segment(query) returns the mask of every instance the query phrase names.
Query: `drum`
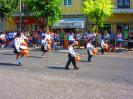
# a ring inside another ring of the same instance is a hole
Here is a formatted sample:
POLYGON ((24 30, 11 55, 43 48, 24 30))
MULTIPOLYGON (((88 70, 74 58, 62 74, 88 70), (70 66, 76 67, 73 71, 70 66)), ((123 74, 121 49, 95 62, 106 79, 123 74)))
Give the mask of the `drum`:
POLYGON ((27 46, 27 43, 24 41, 20 47, 21 52, 20 53, 21 55, 28 56, 29 50, 27 46))
POLYGON ((78 41, 74 41, 74 46, 78 46, 78 41))
POLYGON ((48 51, 51 51, 51 45, 48 44, 47 47, 48 51))
POLYGON ((28 56, 29 50, 27 49, 22 49, 21 52, 22 55, 27 56, 28 56))
POLYGON ((80 60, 80 55, 78 55, 80 54, 76 55, 75 59, 78 63, 80 60))
POLYGON ((52 41, 51 40, 47 40, 47 43, 51 45, 52 43, 52 41))
POLYGON ((104 44, 104 48, 105 52, 108 52, 109 51, 109 47, 108 44, 104 44))
POLYGON ((98 51, 97 48, 94 48, 92 51, 94 56, 95 55, 96 55, 98 51))

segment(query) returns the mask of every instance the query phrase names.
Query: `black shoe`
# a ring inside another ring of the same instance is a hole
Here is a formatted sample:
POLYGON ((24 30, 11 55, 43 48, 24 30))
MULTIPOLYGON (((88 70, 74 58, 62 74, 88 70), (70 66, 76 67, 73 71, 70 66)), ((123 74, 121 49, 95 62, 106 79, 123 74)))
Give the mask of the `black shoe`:
POLYGON ((68 70, 70 69, 65 67, 66 70, 68 70))
POLYGON ((77 70, 80 69, 78 68, 80 67, 77 67, 73 69, 77 70))
POLYGON ((93 62, 90 60, 88 60, 88 62, 93 62))

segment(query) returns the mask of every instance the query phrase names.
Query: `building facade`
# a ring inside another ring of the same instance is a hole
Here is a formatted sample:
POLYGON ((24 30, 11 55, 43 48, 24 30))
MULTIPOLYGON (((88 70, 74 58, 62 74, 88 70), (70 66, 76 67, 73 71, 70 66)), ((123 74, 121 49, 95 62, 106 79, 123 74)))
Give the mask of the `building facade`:
MULTIPOLYGON (((127 33, 131 30, 133 30, 133 0, 112 0, 113 5, 114 3, 113 15, 109 18, 106 19, 104 25, 105 29, 110 30, 114 33, 118 33, 116 32, 120 31, 124 33, 127 33)), ((94 23, 95 25, 94 20, 93 22, 90 18, 88 21, 88 27, 92 27, 93 25, 94 23)))
MULTIPOLYGON (((110 16, 112 17, 106 19, 104 25, 104 29, 110 30, 114 33, 117 33, 119 29, 120 30, 123 31, 121 32, 133 30, 133 0, 112 0, 113 5, 114 3, 113 16, 110 16)), ((63 0, 70 3, 67 3, 71 5, 64 5, 63 8, 63 15, 66 17, 80 17, 78 16, 82 17, 84 16, 82 12, 82 8, 83 0, 63 0)), ((89 28, 86 30, 91 30, 91 29, 95 23, 92 19, 88 18, 88 20, 86 19, 87 22, 85 22, 85 27, 89 28)))

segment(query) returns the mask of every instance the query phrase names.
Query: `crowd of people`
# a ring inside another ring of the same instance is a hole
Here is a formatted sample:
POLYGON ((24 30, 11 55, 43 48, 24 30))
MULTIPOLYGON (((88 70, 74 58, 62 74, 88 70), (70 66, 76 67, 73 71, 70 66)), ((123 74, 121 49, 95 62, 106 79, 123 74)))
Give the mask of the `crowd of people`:
MULTIPOLYGON (((79 67, 77 67, 75 57, 79 56, 78 55, 74 50, 74 46, 77 46, 77 48, 81 48, 82 45, 87 51, 88 55, 88 62, 91 62, 92 60, 93 54, 94 56, 97 52, 97 47, 101 47, 101 54, 104 54, 105 51, 114 51, 117 45, 118 48, 121 49, 122 45, 123 40, 124 42, 123 35, 120 31, 116 34, 113 33, 109 31, 100 31, 99 33, 87 31, 83 33, 78 31, 79 32, 70 31, 67 33, 63 31, 50 32, 49 30, 48 32, 42 31, 38 31, 37 33, 23 32, 19 33, 15 32, 10 32, 6 33, 4 32, 0 34, 0 47, 12 47, 14 48, 14 52, 16 55, 16 65, 22 65, 22 63, 24 56, 28 56, 29 48, 30 47, 40 47, 40 49, 42 52, 42 57, 45 57, 46 52, 51 51, 51 49, 62 48, 68 48, 68 61, 65 67, 67 70, 68 68, 70 63, 72 62, 75 69, 79 69, 79 67)), ((130 42, 128 42, 128 49, 132 49, 133 45, 133 33, 130 33, 129 38, 130 42)))
MULTIPOLYGON (((74 40, 78 42, 77 47, 80 48, 82 47, 80 46, 84 46, 85 50, 86 49, 86 45, 88 40, 92 39, 92 43, 96 48, 97 46, 100 47, 101 45, 101 41, 103 40, 108 43, 111 49, 111 51, 115 50, 116 46, 117 47, 120 49, 122 48, 122 44, 124 40, 124 37, 122 32, 118 31, 116 34, 109 31, 100 31, 99 33, 87 31, 84 32, 80 31, 71 31, 67 32, 61 31, 51 32, 40 31, 36 32, 21 32, 27 37, 28 41, 28 46, 31 47, 39 47, 41 45, 41 41, 43 36, 46 35, 47 38, 50 39, 51 43, 51 47, 54 49, 64 47, 62 48, 67 48, 68 46, 68 42, 74 40)), ((13 43, 15 38, 17 34, 17 32, 4 32, 0 33, 0 47, 13 47, 13 43)), ((130 41, 127 47, 128 49, 132 49, 133 46, 131 42, 130 41)), ((133 32, 129 33, 129 40, 132 40, 133 38, 133 32)))

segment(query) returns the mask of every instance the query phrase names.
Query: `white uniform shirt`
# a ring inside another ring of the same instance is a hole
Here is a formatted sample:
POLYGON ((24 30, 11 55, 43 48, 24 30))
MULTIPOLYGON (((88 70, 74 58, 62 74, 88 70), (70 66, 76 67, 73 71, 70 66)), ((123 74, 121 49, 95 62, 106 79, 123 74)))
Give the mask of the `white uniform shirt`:
POLYGON ((50 34, 46 34, 46 39, 51 40, 51 35, 50 34))
POLYGON ((90 43, 87 43, 87 50, 93 50, 94 46, 90 43))
POLYGON ((92 44, 93 43, 88 42, 90 43, 87 43, 87 50, 89 51, 90 55, 93 55, 93 51, 94 47, 92 44))
POLYGON ((101 42, 101 47, 104 48, 104 45, 105 43, 103 39, 101 42))
POLYGON ((22 39, 17 37, 16 39, 15 37, 15 47, 19 53, 20 50, 20 47, 22 43, 22 39))
POLYGON ((68 52, 73 56, 76 57, 76 53, 77 54, 74 50, 72 45, 71 44, 68 48, 68 52))
POLYGON ((41 40, 41 45, 46 46, 47 44, 46 38, 41 40))
POLYGON ((6 38, 5 34, 1 34, 0 37, 2 40, 6 40, 6 38))
POLYGON ((69 37, 69 41, 74 41, 75 39, 74 38, 74 34, 70 34, 69 37))

